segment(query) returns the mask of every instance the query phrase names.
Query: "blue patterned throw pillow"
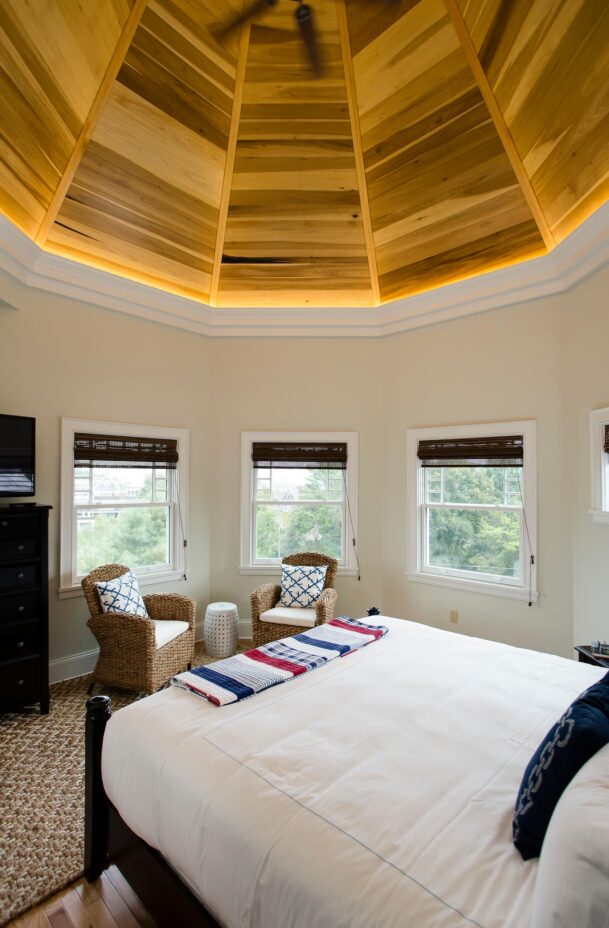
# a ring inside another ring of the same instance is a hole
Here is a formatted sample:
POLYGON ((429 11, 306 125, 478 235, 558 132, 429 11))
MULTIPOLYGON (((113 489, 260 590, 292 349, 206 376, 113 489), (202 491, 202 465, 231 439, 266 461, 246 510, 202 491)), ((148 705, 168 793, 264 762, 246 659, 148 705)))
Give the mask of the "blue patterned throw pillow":
POLYGON ((282 565, 282 571, 280 605, 291 607, 308 608, 314 605, 321 594, 323 590, 327 570, 327 566, 306 566, 282 565))
POLYGON ((600 748, 609 743, 609 673, 578 697, 549 731, 528 764, 518 793, 513 821, 513 840, 523 859, 538 858, 553 811, 565 789, 578 771, 600 748))
POLYGON ((148 614, 135 577, 132 572, 128 572, 113 580, 96 582, 96 586, 104 613, 118 613, 134 615, 147 618, 148 614))

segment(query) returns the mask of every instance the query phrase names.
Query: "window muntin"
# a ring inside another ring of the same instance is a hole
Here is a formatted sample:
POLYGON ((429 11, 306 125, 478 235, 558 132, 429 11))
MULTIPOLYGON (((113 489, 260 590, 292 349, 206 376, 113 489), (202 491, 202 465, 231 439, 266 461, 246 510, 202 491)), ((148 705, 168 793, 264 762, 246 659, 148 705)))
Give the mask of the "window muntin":
POLYGON ((185 575, 186 563, 185 543, 187 524, 188 435, 186 430, 64 419, 62 443, 62 478, 61 595, 74 595, 80 590, 80 580, 94 568, 106 563, 123 563, 133 569, 142 583, 175 580, 185 575), (159 459, 150 464, 94 459, 82 465, 74 461, 75 436, 83 431, 98 432, 115 437, 132 436, 169 440, 173 448, 173 461, 165 468, 159 459))
POLYGON ((242 511, 241 572, 274 573, 284 556, 300 550, 316 551, 337 558, 341 572, 356 574, 358 569, 355 544, 357 520, 357 433, 263 433, 242 433, 242 511), (307 454, 296 454, 295 449, 308 448, 307 454), (266 445, 270 450, 270 458, 262 453, 266 445), (282 445, 286 454, 279 454, 282 445))

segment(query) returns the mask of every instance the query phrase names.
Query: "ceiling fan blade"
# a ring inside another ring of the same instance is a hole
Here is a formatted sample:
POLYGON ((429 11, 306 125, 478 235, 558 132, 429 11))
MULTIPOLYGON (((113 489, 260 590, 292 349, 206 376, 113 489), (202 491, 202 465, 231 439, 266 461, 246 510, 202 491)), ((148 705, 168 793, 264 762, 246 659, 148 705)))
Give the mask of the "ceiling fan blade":
POLYGON ((253 2, 241 13, 236 16, 228 23, 218 27, 215 31, 216 37, 220 39, 224 38, 231 34, 245 24, 257 18, 262 15, 277 4, 278 0, 253 0, 253 2))
POLYGON ((312 7, 305 3, 300 3, 295 12, 295 17, 309 60, 311 68, 316 77, 322 77, 324 70, 321 51, 318 39, 318 35, 314 19, 312 7))

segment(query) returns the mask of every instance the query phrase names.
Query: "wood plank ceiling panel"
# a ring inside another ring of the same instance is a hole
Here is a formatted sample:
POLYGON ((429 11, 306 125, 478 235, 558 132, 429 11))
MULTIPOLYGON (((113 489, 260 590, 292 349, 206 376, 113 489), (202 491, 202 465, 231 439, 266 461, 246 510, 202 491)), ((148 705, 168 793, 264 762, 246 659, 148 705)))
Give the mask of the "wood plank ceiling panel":
POLYGON ((233 16, 234 6, 228 2, 192 0, 151 0, 142 20, 48 239, 49 249, 191 297, 208 301, 236 70, 237 36, 220 44, 213 35, 213 24, 233 16))
POLYGON ((363 0, 349 0, 348 15, 365 164, 382 300, 394 299, 545 252, 545 247, 442 0, 392 0, 371 4, 363 0))
POLYGON ((556 240, 560 241, 609 198, 609 3, 598 0, 458 0, 462 13, 515 144, 556 240))
POLYGON ((60 180, 87 117, 130 12, 133 0, 98 0, 84 3, 77 0, 0 0, 0 194, 0 210, 27 234, 34 237, 60 180))
POLYGON ((217 306, 370 305, 373 301, 362 217, 336 9, 333 3, 315 3, 315 10, 325 65, 324 77, 312 78, 293 17, 295 5, 286 1, 252 26, 231 192, 223 251, 224 255, 217 300, 217 306))

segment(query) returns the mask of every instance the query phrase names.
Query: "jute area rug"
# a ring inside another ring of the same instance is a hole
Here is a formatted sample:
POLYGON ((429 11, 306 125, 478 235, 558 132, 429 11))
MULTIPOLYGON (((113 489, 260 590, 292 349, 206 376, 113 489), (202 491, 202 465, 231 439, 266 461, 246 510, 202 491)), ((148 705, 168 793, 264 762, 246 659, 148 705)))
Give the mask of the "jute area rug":
MULTIPOLYGON (((37 708, 0 715, 0 925, 20 914, 81 876, 83 872, 84 838, 84 731, 86 692, 90 677, 84 676, 52 685, 51 690, 51 708, 48 716, 40 716, 37 708)), ((94 693, 111 695, 113 712, 140 698, 140 694, 97 686, 94 693)), ((194 666, 214 661, 204 653, 203 643, 196 645, 194 666)))

